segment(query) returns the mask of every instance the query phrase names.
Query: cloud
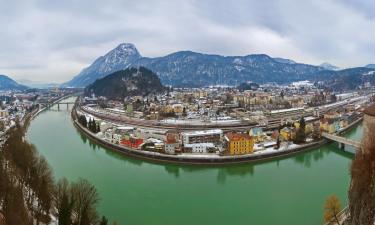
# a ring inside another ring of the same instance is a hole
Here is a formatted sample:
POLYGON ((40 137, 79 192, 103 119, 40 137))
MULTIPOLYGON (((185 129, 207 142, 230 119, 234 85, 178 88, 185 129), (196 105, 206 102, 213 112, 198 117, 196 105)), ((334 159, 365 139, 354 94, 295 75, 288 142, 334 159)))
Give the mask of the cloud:
POLYGON ((49 82, 62 82, 70 79, 86 66, 121 42, 130 42, 135 44, 142 55, 151 57, 164 55, 180 50, 190 50, 208 53, 228 55, 245 55, 255 53, 263 53, 279 57, 290 58, 300 62, 316 64, 327 61, 342 67, 360 66, 373 62, 375 49, 375 22, 374 3, 370 0, 309 0, 305 1, 289 0, 271 0, 267 1, 247 0, 226 1, 222 0, 163 0, 159 1, 145 0, 132 1, 114 0, 102 1, 86 0, 76 1, 72 0, 58 1, 37 0, 23 1, 19 0, 11 1, 0 0, 0 30, 0 73, 8 74, 17 79, 39 80, 49 82))

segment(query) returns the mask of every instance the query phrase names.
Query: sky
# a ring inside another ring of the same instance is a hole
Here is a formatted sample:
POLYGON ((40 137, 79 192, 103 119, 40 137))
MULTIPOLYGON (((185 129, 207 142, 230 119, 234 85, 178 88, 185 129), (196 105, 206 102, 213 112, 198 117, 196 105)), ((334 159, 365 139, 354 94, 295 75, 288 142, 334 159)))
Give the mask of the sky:
POLYGON ((329 62, 342 68, 361 66, 375 62, 375 0, 217 0, 72 0, 0 0, 0 74, 5 74, 17 80, 31 80, 39 82, 63 82, 69 80, 99 57, 122 43, 134 43, 141 55, 149 57, 162 56, 181 50, 190 50, 205 53, 228 55, 244 55, 262 53, 275 57, 289 58, 299 62, 319 65, 324 62, 329 62))

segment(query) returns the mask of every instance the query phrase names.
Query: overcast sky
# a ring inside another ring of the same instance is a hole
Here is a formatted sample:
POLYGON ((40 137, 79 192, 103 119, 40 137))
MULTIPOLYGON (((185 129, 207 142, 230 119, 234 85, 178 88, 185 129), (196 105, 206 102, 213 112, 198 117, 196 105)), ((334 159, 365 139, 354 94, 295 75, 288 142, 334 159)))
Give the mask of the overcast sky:
POLYGON ((256 53, 264 53, 274 57, 290 58, 296 61, 313 64, 328 62, 343 67, 360 66, 375 62, 375 0, 369 0, 215 0, 103 0, 99 1, 89 0, 62 0, 58 1, 46 0, 0 0, 0 74, 6 74, 18 80, 24 79, 47 82, 63 82, 69 80, 97 58, 123 42, 134 43, 143 56, 162 56, 180 50, 189 50, 226 55, 244 55, 256 53))

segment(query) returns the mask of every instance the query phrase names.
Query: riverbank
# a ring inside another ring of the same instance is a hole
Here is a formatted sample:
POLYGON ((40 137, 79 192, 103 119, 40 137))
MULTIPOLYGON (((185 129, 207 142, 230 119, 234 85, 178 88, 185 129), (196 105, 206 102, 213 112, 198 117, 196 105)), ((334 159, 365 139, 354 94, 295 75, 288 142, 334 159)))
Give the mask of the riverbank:
MULTIPOLYGON (((347 194, 350 178, 347 172, 352 156, 341 151, 336 144, 327 144, 309 151, 285 157, 279 157, 272 160, 252 163, 217 165, 196 165, 156 162, 134 158, 103 147, 90 140, 73 125, 70 114, 71 110, 61 107, 59 112, 56 105, 50 110, 46 110, 31 122, 28 132, 28 139, 47 160, 52 167, 55 178, 67 177, 69 181, 74 181, 81 177, 86 179, 96 186, 102 199, 99 209, 100 213, 122 224, 136 224, 140 225, 159 224, 208 224, 225 225, 229 223, 240 225, 248 224, 248 220, 260 225, 274 224, 307 225, 323 224, 322 217, 322 206, 327 196, 334 193, 338 196, 343 205, 347 205, 347 194), (175 207, 177 202, 180 207, 175 207), (209 217, 204 215, 214 215, 209 217)), ((360 133, 360 125, 351 131, 350 136, 356 129, 360 133)), ((67 100, 73 101, 74 97, 67 100)))
MULTIPOLYGON (((315 149, 329 142, 325 139, 301 145, 293 145, 290 147, 281 148, 280 150, 270 151, 265 150, 261 152, 256 152, 251 154, 241 155, 222 156, 214 154, 211 155, 207 154, 202 155, 194 154, 188 154, 170 155, 157 152, 152 152, 134 149, 110 142, 100 138, 83 126, 77 121, 76 110, 76 106, 72 110, 71 115, 74 126, 82 133, 96 143, 108 149, 132 157, 155 162, 162 162, 184 164, 204 165, 233 164, 264 161, 271 160, 278 158, 286 157, 311 150, 315 149)), ((339 131, 339 134, 343 134, 353 128, 361 122, 362 118, 355 121, 345 128, 339 131)))

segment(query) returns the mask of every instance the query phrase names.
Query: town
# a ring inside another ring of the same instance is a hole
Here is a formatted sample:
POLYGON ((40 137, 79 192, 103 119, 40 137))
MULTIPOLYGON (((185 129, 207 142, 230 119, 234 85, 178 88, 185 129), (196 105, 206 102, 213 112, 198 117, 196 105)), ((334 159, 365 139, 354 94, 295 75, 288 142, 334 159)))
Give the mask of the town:
MULTIPOLYGON (((128 149, 172 155, 190 155, 225 156, 274 153, 289 149, 300 148, 307 144, 320 141, 322 132, 334 134, 344 130, 360 120, 364 109, 373 101, 373 90, 365 85, 361 90, 343 93, 335 93, 321 90, 318 85, 305 81, 301 81, 282 86, 273 84, 260 85, 249 85, 250 89, 246 90, 230 87, 182 88, 171 88, 165 93, 156 95, 140 96, 129 96, 122 101, 108 100, 104 97, 93 94, 87 97, 79 97, 76 105, 77 121, 97 138, 109 143, 128 149)), ((52 89, 37 89, 26 92, 16 91, 8 91, 0 94, 0 131, 1 136, 19 121, 23 121, 26 115, 33 111, 37 114, 53 104, 80 91, 79 89, 52 89)))
POLYGON ((34 89, 26 91, 13 91, 9 90, 0 92, 0 147, 5 141, 7 132, 18 123, 24 123, 27 118, 32 115, 35 116, 42 111, 43 111, 54 104, 76 92, 76 89, 70 89, 60 90, 56 88, 51 89, 34 89))
POLYGON ((172 88, 163 94, 155 95, 126 97, 123 101, 109 100, 101 96, 96 96, 94 92, 89 96, 80 98, 76 108, 77 120, 81 126, 101 140, 126 149, 148 152, 155 152, 163 154, 184 156, 203 155, 208 157, 213 156, 260 155, 302 148, 309 144, 319 142, 323 132, 334 134, 345 130, 361 120, 363 111, 373 100, 373 90, 364 85, 361 90, 342 93, 337 93, 321 90, 318 85, 305 81, 301 81, 282 86, 273 84, 261 85, 250 85, 250 90, 242 90, 238 88, 220 87, 194 88, 172 88))

